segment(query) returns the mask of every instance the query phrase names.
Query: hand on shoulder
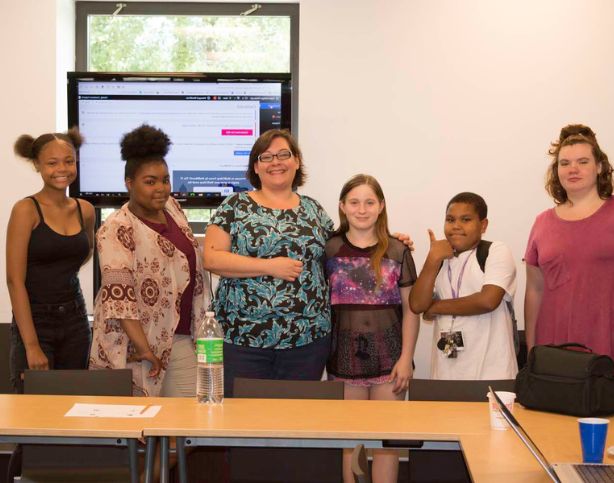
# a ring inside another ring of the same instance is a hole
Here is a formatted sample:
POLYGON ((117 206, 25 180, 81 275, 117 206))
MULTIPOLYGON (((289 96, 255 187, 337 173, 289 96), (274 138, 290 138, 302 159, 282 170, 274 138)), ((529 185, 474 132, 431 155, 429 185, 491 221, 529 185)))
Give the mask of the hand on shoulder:
POLYGON ((414 251, 415 250, 414 245, 414 243, 409 234, 395 232, 391 234, 392 238, 396 239, 405 245, 410 251, 414 251))

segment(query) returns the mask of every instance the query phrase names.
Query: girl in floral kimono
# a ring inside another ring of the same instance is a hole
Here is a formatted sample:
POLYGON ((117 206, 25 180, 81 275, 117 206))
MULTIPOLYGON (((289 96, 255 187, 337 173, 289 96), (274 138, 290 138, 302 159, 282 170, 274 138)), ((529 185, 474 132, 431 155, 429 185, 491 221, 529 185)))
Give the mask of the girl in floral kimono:
POLYGON ((164 159, 171 143, 163 131, 144 125, 123 136, 120 153, 125 161, 125 183, 130 197, 129 201, 107 219, 96 235, 102 278, 101 288, 95 300, 95 318, 89 368, 131 368, 133 372, 133 391, 135 395, 160 396, 194 396, 196 381, 196 357, 192 338, 194 326, 203 319, 208 302, 201 256, 195 239, 184 214, 177 202, 170 196, 171 188, 168 168, 164 159))

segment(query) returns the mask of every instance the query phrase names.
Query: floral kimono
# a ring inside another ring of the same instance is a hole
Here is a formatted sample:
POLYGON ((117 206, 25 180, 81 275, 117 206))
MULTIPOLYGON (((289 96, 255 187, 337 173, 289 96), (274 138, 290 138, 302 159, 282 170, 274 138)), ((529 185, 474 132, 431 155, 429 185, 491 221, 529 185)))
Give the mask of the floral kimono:
MULTIPOLYGON (((181 295, 188 285, 190 277, 187 257, 168 240, 149 227, 131 212, 127 204, 111 215, 97 232, 96 239, 102 277, 101 287, 96 297, 94 314, 93 339, 90 354, 90 369, 131 368, 133 373, 133 395, 158 396, 170 357, 174 332, 179 322, 181 295), (149 362, 127 362, 135 354, 135 348, 120 325, 120 319, 139 320, 152 351, 162 361, 162 369, 157 377, 148 377, 149 362)), ((192 334, 196 323, 204 319, 209 291, 205 289, 205 278, 201 253, 183 212, 175 200, 171 197, 164 208, 192 243, 196 252, 196 272, 192 313, 192 334)))

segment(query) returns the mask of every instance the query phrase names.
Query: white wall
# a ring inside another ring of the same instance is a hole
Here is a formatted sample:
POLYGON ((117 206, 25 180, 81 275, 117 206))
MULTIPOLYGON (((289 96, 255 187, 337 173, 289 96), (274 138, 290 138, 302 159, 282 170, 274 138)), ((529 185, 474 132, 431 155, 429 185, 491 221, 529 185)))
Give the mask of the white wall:
POLYGON ((42 186, 39 176, 30 164, 13 155, 13 144, 19 135, 26 133, 36 136, 42 133, 66 128, 66 101, 65 72, 74 69, 74 2, 70 0, 21 0, 2 3, 2 27, 0 31, 0 57, 2 61, 2 74, 0 78, 0 95, 2 110, 0 121, 0 144, 4 169, 0 181, 0 244, 2 251, 0 258, 0 322, 10 322, 11 315, 10 300, 6 288, 4 251, 7 225, 12 206, 19 199, 37 192, 42 186))
MULTIPOLYGON (((386 192, 392 229, 411 233, 416 241, 415 260, 420 267, 428 248, 426 230, 430 226, 441 236, 446 201, 459 191, 472 190, 484 196, 490 207, 488 238, 507 241, 516 256, 519 278, 516 308, 521 316, 524 270, 521 259, 533 217, 551 204, 543 189, 543 178, 548 161, 545 151, 564 123, 585 122, 595 130, 604 149, 614 155, 614 135, 607 118, 614 110, 614 63, 611 50, 614 43, 614 3, 607 0, 518 0, 514 2, 493 0, 302 0, 300 35, 300 139, 311 178, 303 191, 317 198, 336 219, 336 200, 341 184, 353 174, 363 171, 376 175, 386 192)), ((0 219, 4 227, 14 201, 37 190, 40 182, 29 167, 12 156, 12 143, 21 132, 39 133, 63 126, 64 100, 55 95, 63 90, 62 78, 72 62, 73 15, 71 0, 22 0, 4 4, 0 46, 4 67, 1 85, 3 113, 0 140, 5 158, 0 219)), ((417 363, 417 375, 428 374, 429 326, 423 326, 417 363)), ((8 321, 11 313, 5 288, 0 293, 0 321, 8 321)), ((83 287, 91 299, 91 267, 82 272, 83 287)), ((0 258, 0 271, 4 274, 4 260, 0 258)), ((0 242, 4 246, 4 230, 0 242)))
MULTIPOLYGON (((614 3, 600 0, 571 1, 433 0, 301 0, 300 53, 300 139, 311 178, 305 190, 323 203, 332 216, 341 184, 359 171, 375 175, 384 186, 392 229, 410 233, 416 241, 415 260, 420 267, 428 250, 427 227, 441 236, 446 202, 459 191, 476 191, 488 202, 490 223, 486 238, 506 241, 513 250, 519 271, 516 310, 522 316, 525 271, 521 260, 534 215, 551 205, 542 186, 548 159, 545 152, 564 124, 581 121, 594 128, 604 149, 614 155, 614 131, 611 123, 614 104, 614 3)), ((417 375, 428 375, 431 327, 423 323, 418 350, 417 375)))

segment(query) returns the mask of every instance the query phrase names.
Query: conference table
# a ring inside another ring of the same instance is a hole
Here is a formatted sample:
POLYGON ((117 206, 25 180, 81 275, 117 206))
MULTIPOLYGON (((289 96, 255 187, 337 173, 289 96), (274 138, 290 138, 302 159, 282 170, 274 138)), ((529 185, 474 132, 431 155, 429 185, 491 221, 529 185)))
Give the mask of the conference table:
MULTIPOLYGON (((387 447, 462 450, 472 479, 476 482, 548 482, 548 476, 512 430, 491 430, 487 403, 407 401, 403 402, 394 401, 226 399, 223 404, 207 406, 188 399, 174 399, 163 403, 163 410, 144 428, 144 437, 177 438, 178 459, 182 459, 182 447, 199 445, 216 446, 353 447, 360 443, 371 448, 387 447)), ((515 413, 519 421, 551 462, 581 462, 581 452, 576 417, 531 411, 516 406, 515 413)), ((614 433, 610 431, 608 445, 614 445, 614 433)))
MULTIPOLYGON (((167 478, 166 455, 169 437, 177 437, 178 460, 185 465, 183 448, 198 445, 217 446, 352 447, 360 443, 372 448, 399 447, 462 450, 472 479, 476 482, 546 482, 550 479, 512 430, 500 431, 490 429, 487 403, 404 401, 374 401, 227 399, 220 405, 206 405, 187 398, 145 398, 121 397, 0 395, 0 442, 37 442, 63 444, 127 444, 145 436, 150 450, 155 440, 160 439, 162 443, 162 482, 167 478), (152 418, 70 418, 63 416, 76 403, 91 403, 145 405, 161 405, 160 411, 152 418)), ((514 414, 550 462, 576 462, 582 459, 576 418, 527 410, 516 405, 514 414)), ((614 445, 614 430, 608 434, 608 446, 614 445)), ((605 462, 614 463, 614 458, 606 457, 605 462)), ((151 464, 153 451, 149 451, 148 459, 151 464)))

